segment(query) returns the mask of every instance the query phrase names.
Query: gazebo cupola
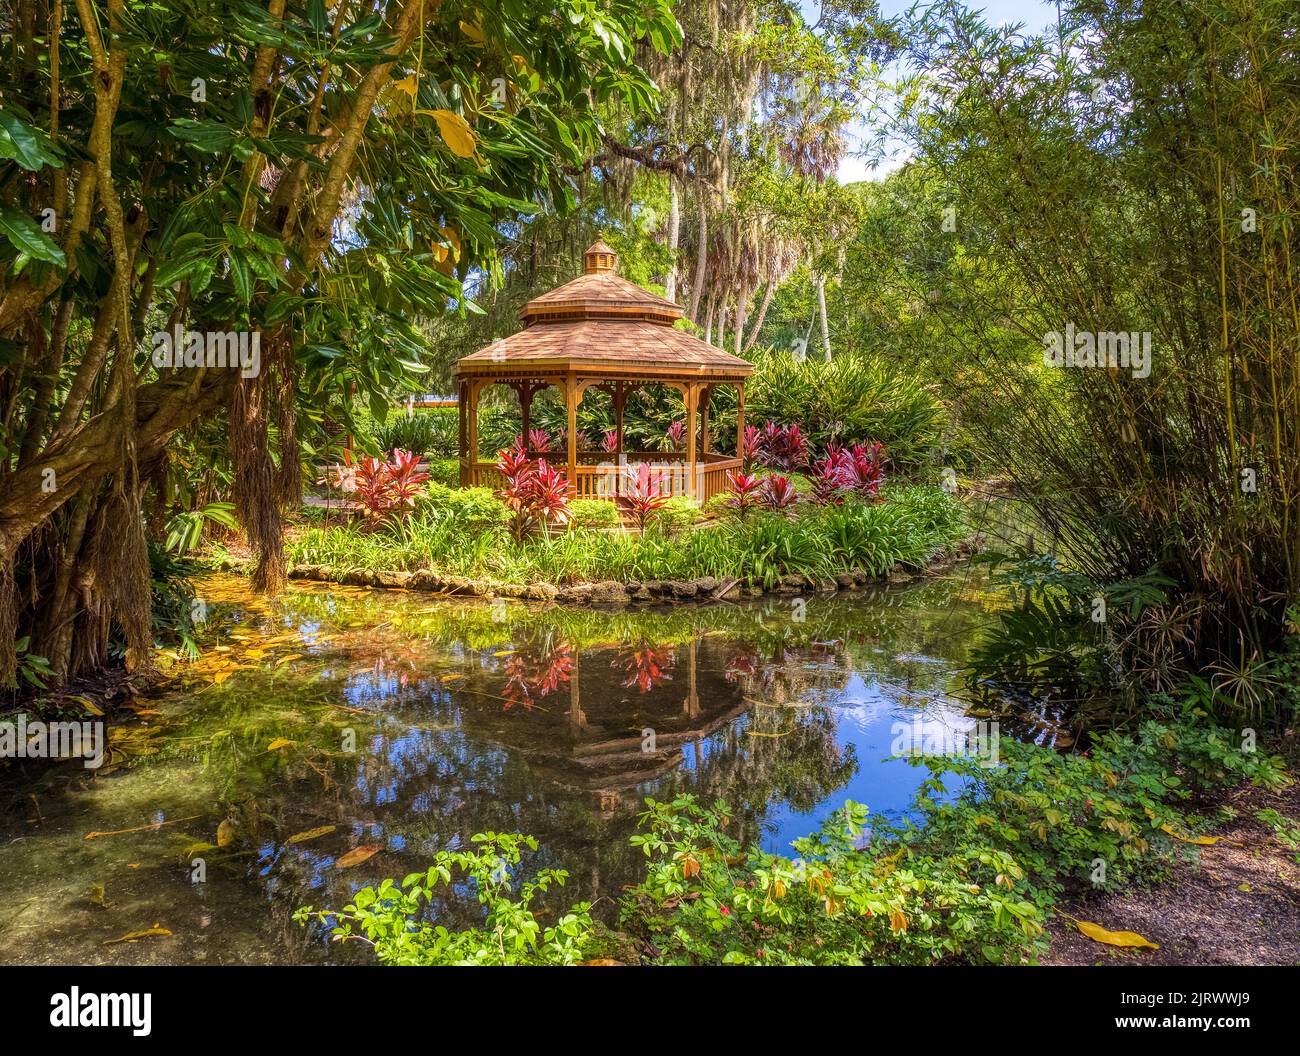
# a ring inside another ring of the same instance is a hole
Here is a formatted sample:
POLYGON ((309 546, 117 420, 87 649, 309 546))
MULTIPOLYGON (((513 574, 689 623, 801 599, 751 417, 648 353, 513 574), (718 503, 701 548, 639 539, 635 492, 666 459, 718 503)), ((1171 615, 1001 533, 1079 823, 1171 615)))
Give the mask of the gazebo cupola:
POLYGON ((744 427, 744 381, 753 371, 751 364, 673 326, 684 314, 679 306, 617 275, 618 254, 601 240, 585 251, 583 275, 528 302, 519 315, 525 328, 460 360, 454 371, 459 384, 461 482, 465 485, 499 486, 494 457, 485 461, 479 447, 477 421, 480 396, 489 385, 504 384, 515 390, 520 401, 523 437, 529 436, 531 402, 538 392, 552 385, 562 390, 568 414, 566 462, 568 477, 576 497, 614 497, 623 489, 625 463, 648 460, 665 469, 665 489, 705 500, 725 488, 727 470, 739 468, 741 460, 710 450, 709 403, 718 385, 733 385, 737 391, 737 452, 744 427), (652 383, 679 390, 685 406, 685 450, 671 452, 628 452, 623 444, 623 414, 629 394, 652 383), (614 452, 595 450, 594 438, 579 437, 576 413, 585 392, 593 387, 611 395, 618 447, 614 452))

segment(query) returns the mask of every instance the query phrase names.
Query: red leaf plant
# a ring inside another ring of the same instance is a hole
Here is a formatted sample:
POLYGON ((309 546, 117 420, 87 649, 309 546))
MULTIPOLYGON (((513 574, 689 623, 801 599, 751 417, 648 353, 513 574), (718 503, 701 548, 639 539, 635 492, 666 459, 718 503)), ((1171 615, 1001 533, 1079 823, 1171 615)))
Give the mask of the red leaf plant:
POLYGON ((788 510, 798 504, 799 498, 792 483, 787 477, 777 474, 773 474, 764 480, 759 493, 759 502, 766 508, 772 510, 788 510))
POLYGON ((727 472, 728 492, 724 502, 727 507, 734 510, 743 517, 748 510, 759 504, 761 490, 763 486, 762 480, 756 476, 734 471, 727 472))
POLYGON ((664 488, 665 473, 650 468, 648 463, 642 462, 633 467, 628 467, 626 473, 627 481, 624 494, 617 496, 615 501, 620 511, 633 519, 643 535, 652 515, 668 503, 669 497, 664 488))
POLYGON ((502 695, 505 701, 504 710, 509 710, 515 705, 520 705, 526 710, 531 710, 535 699, 543 698, 571 680, 574 660, 568 645, 562 643, 538 656, 530 656, 522 653, 511 657, 505 664, 507 682, 502 695))
POLYGON ((799 426, 795 424, 780 426, 769 420, 764 426, 758 440, 760 461, 769 466, 787 473, 796 471, 806 466, 808 462, 808 448, 807 441, 799 426))
POLYGON ((545 459, 532 460, 521 447, 500 451, 496 467, 504 479, 504 487, 496 493, 510 513, 509 528, 514 539, 521 542, 536 526, 548 533, 552 524, 565 525, 573 518, 569 504, 571 489, 564 473, 548 464, 545 459))
POLYGON ((422 484, 429 479, 429 474, 418 471, 419 458, 411 452, 395 448, 390 461, 371 456, 363 456, 358 463, 355 476, 355 494, 362 506, 367 520, 374 522, 381 520, 392 514, 403 516, 414 507, 416 498, 424 493, 422 484))
POLYGON ((671 451, 681 450, 685 444, 685 426, 681 420, 674 420, 665 432, 664 441, 664 449, 671 451))
POLYGON ((742 467, 747 473, 760 458, 762 451, 762 443, 759 428, 753 425, 747 425, 744 430, 741 448, 742 467))
POLYGON ((618 449, 619 443, 618 431, 615 429, 609 429, 604 431, 601 443, 601 450, 606 453, 616 453, 618 449))
POLYGON ((621 666, 628 675, 621 685, 625 687, 636 686, 641 694, 647 693, 664 682, 673 680, 670 671, 675 661, 675 655, 670 645, 653 645, 649 643, 643 643, 622 657, 615 659, 612 666, 621 666))

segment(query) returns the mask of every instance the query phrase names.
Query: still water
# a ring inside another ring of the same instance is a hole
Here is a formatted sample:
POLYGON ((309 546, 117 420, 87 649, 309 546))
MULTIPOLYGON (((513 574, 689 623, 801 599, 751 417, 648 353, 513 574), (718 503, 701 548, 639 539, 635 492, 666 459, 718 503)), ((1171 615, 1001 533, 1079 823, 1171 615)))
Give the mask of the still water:
MULTIPOLYGON (((0 963, 224 963, 315 962, 356 957, 288 919, 297 905, 340 906, 361 886, 422 869, 432 854, 486 830, 531 832, 541 843, 530 864, 569 870, 563 900, 596 899, 596 914, 612 918, 621 889, 639 878, 642 856, 627 844, 646 796, 668 798, 685 791, 730 802, 740 838, 780 852, 850 798, 883 815, 903 811, 927 772, 889 757, 896 724, 921 719, 927 732, 970 728, 954 675, 990 603, 972 572, 961 570, 911 587, 858 594, 626 612, 604 612, 300 583, 274 601, 249 596, 241 580, 214 575, 199 586, 208 610, 203 657, 148 696, 133 698, 131 722, 114 725, 107 764, 97 772, 74 763, 32 763, 6 780, 0 805, 0 963), (359 847, 370 857, 340 869, 340 858, 359 847), (122 942, 123 937, 156 928, 166 932, 122 942), (195 861, 203 862, 205 882, 194 883, 195 861)), ((469 904, 445 907, 450 919, 470 912, 469 904)))

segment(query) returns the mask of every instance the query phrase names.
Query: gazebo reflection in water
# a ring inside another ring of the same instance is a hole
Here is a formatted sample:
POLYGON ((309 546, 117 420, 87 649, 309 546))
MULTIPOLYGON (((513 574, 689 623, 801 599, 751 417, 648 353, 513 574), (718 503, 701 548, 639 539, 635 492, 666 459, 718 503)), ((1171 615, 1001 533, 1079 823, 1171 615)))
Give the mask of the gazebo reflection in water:
POLYGON ((461 485, 499 487, 503 481, 494 461, 481 459, 477 414, 482 393, 491 385, 506 384, 519 396, 523 438, 529 437, 531 404, 538 393, 553 385, 562 392, 567 414, 565 470, 575 498, 613 498, 624 492, 628 465, 647 460, 663 471, 662 492, 690 496, 702 502, 725 490, 727 472, 741 468, 741 459, 712 450, 709 416, 711 399, 720 386, 734 386, 737 399, 737 454, 744 431, 744 381, 754 370, 749 363, 673 326, 683 315, 680 307, 617 275, 617 254, 601 240, 585 252, 583 275, 529 302, 520 314, 525 329, 461 359, 454 370, 458 384, 461 485), (685 407, 685 450, 665 452, 627 451, 624 446, 623 417, 629 395, 653 383, 679 391, 685 407), (592 388, 610 395, 614 412, 616 443, 614 451, 580 451, 577 413, 584 394, 592 388))

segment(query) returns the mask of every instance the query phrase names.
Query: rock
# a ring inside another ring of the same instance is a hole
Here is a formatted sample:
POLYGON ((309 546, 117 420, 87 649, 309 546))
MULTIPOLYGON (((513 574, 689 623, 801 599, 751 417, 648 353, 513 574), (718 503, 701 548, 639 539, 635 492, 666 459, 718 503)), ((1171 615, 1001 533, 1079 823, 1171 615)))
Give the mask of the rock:
POLYGON ((419 570, 412 573, 407 583, 408 589, 436 592, 441 591, 443 584, 442 577, 430 570, 419 570))
POLYGON ((590 598, 592 602, 603 604, 622 604, 628 600, 628 594, 623 585, 614 581, 601 581, 592 586, 590 598))
POLYGON ((479 596, 483 591, 484 585, 466 577, 452 576, 445 579, 443 583, 443 592, 448 594, 464 596, 479 596))
POLYGON ((718 589, 719 583, 716 577, 711 576, 707 576, 697 580, 697 587, 700 594, 712 594, 718 589))
POLYGON ((531 583, 524 588, 523 597, 533 600, 553 600, 558 596, 558 590, 554 585, 547 583, 531 583))
POLYGON ((697 596, 699 589, 696 581, 689 581, 669 580, 665 585, 667 589, 666 596, 679 599, 690 598, 697 596))
POLYGON ((404 588, 408 586, 412 577, 412 573, 400 571, 380 571, 375 574, 375 579, 378 586, 390 588, 404 588))
POLYGON ((910 583, 915 577, 913 573, 907 569, 900 563, 896 563, 889 571, 887 576, 888 580, 891 584, 895 584, 910 583))
POLYGON ((806 589, 808 582, 804 576, 797 574, 790 574, 780 577, 778 588, 778 592, 784 594, 797 593, 801 593, 806 589))
POLYGON ((368 586, 375 585, 376 579, 375 574, 367 570, 353 569, 343 571, 339 578, 340 582, 347 585, 368 586))
POLYGON ((567 585, 560 588, 556 597, 558 601, 568 603, 586 603, 592 600, 592 585, 585 583, 567 585))
POLYGON ((641 602, 653 600, 653 596, 647 584, 639 582, 631 582, 626 585, 626 589, 630 600, 641 602))
POLYGON ((858 582, 855 576, 851 573, 842 573, 837 576, 835 581, 838 589, 843 590, 857 590, 858 582))

